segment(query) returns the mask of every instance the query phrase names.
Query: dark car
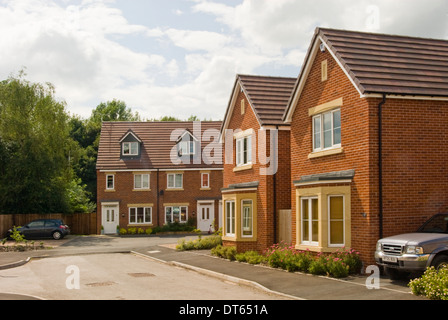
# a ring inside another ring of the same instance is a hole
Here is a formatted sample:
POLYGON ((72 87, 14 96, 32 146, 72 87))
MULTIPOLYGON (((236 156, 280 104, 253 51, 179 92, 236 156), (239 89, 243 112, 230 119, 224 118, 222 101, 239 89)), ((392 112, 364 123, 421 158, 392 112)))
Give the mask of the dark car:
MULTIPOLYGON (((70 229, 62 220, 56 219, 42 219, 38 220, 35 220, 22 227, 16 229, 26 238, 24 239, 35 239, 52 238, 56 240, 60 240, 70 233, 70 229)), ((11 228, 8 232, 8 236, 10 237, 13 231, 11 228)))

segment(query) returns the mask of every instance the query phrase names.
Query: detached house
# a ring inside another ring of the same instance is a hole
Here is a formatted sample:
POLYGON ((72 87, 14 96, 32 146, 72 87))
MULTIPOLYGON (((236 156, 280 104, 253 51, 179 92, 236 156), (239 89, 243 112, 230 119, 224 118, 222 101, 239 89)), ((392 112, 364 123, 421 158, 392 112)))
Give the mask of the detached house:
POLYGON ((190 219, 196 219, 198 228, 204 231, 214 230, 220 227, 220 200, 222 183, 222 153, 218 141, 222 122, 105 122, 102 127, 97 164, 98 211, 98 224, 102 226, 106 234, 117 233, 117 227, 126 228, 134 227, 143 229, 175 222, 185 223, 190 219))
POLYGON ((291 177, 292 188, 291 197, 293 241, 297 249, 308 249, 319 252, 330 252, 345 246, 359 250, 364 261, 372 264, 376 242, 379 238, 414 231, 430 216, 448 210, 448 150, 445 146, 448 136, 448 41, 317 28, 283 120, 290 125, 291 177))
POLYGON ((290 226, 290 221, 280 221, 279 212, 284 209, 290 209, 290 126, 281 121, 296 81, 296 78, 284 78, 237 75, 233 91, 221 130, 221 136, 225 158, 222 195, 223 215, 223 244, 229 246, 236 246, 238 251, 257 250, 261 251, 280 239, 280 233, 285 233, 280 226, 282 222, 290 226))

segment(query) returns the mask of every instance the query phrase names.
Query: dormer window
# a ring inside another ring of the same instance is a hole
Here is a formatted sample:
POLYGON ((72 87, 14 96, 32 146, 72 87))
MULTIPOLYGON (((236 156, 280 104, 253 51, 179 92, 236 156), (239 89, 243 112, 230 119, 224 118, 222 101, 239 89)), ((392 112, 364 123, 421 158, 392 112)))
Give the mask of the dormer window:
POLYGON ((198 140, 188 131, 187 131, 177 140, 178 152, 179 156, 192 156, 196 154, 196 145, 198 140))
POLYGON ((141 152, 140 151, 142 141, 130 130, 124 136, 120 141, 121 145, 121 153, 122 157, 126 158, 129 157, 131 158, 140 156, 141 152))
POLYGON ((138 156, 139 152, 139 143, 137 142, 125 142, 121 145, 123 146, 123 150, 122 154, 125 156, 138 156))

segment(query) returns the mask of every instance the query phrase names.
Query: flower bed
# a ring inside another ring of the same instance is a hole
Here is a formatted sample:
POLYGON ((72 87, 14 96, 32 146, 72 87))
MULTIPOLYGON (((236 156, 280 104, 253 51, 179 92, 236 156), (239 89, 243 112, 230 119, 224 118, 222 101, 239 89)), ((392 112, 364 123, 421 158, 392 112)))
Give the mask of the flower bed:
POLYGON ((448 300, 448 268, 442 268, 437 270, 433 267, 429 267, 425 272, 422 277, 413 280, 409 282, 408 286, 410 287, 413 294, 419 296, 424 296, 432 300, 448 300))
POLYGON ((213 249, 211 253, 219 257, 254 264, 265 264, 274 268, 280 268, 292 272, 301 272, 310 273, 316 275, 325 275, 336 278, 343 278, 352 274, 356 274, 361 271, 362 263, 358 252, 352 249, 348 250, 342 249, 330 254, 317 253, 313 253, 309 251, 304 251, 296 250, 294 247, 283 243, 273 245, 262 254, 253 251, 237 254, 235 247, 225 247, 219 246, 213 249))

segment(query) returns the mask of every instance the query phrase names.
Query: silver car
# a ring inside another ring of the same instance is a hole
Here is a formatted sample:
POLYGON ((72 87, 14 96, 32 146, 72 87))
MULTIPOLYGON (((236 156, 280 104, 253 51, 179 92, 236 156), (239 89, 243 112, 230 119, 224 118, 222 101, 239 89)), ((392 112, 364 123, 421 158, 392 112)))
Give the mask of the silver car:
POLYGON ((384 267, 391 279, 399 279, 404 273, 415 272, 424 272, 428 267, 433 266, 437 269, 448 266, 448 213, 435 215, 414 233, 403 234, 382 239, 377 242, 375 257, 377 264, 384 267))

